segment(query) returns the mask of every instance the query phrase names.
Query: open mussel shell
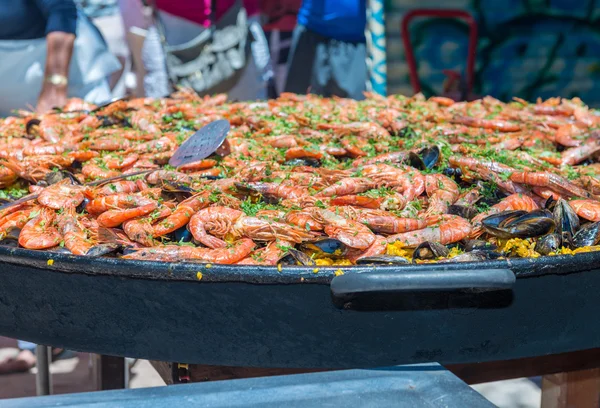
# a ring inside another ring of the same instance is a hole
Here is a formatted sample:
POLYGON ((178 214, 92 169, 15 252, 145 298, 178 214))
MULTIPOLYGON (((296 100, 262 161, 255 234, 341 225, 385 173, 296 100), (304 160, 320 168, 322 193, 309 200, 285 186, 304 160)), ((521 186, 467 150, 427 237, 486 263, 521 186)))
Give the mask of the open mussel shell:
POLYGON ((435 242, 424 242, 416 247, 413 254, 413 260, 429 260, 446 257, 449 255, 449 251, 447 247, 439 243, 435 242))
POLYGON ((407 158, 407 161, 409 165, 420 170, 424 170, 433 168, 437 163, 440 157, 440 151, 439 147, 434 145, 435 146, 428 147, 421 150, 417 153, 413 152, 410 152, 407 158))
POLYGON ((39 126, 41 122, 38 118, 33 118, 26 122, 26 134, 32 138, 34 138, 40 136, 39 130, 39 126))
POLYGON ((120 245, 113 243, 101 243, 103 244, 98 244, 90 248, 85 255, 92 257, 97 257, 106 255, 112 253, 116 251, 120 248, 120 245))
POLYGON ((560 235, 556 233, 552 233, 541 237, 538 239, 534 248, 535 251, 543 255, 548 255, 555 252, 560 248, 562 244, 562 240, 560 235))
POLYGON ((491 235, 506 239, 515 238, 531 238, 541 236, 553 232, 555 228, 555 224, 552 213, 547 210, 537 210, 529 212, 521 211, 506 211, 486 217, 482 222, 484 229, 491 235))
POLYGON ((192 234, 191 233, 187 228, 186 226, 185 226, 178 229, 172 233, 173 239, 178 242, 191 242, 193 238, 192 234))
POLYGON ((321 252, 330 255, 336 255, 343 256, 347 250, 347 246, 340 241, 336 239, 332 238, 324 238, 309 242, 305 242, 300 245, 300 248, 317 252, 321 252))
POLYGON ((276 204, 281 200, 277 197, 266 193, 261 193, 251 186, 244 183, 236 182, 235 187, 237 192, 242 195, 251 197, 254 199, 270 204, 276 204))
POLYGON ((488 242, 484 240, 474 239, 469 239, 464 242, 464 250, 467 252, 482 250, 483 251, 495 251, 499 248, 495 244, 488 242))
POLYGON ((420 157, 421 157, 426 169, 430 169, 434 167, 438 162, 441 154, 440 149, 438 146, 435 145, 424 149, 419 152, 420 157))
POLYGON ((316 167, 320 167, 322 163, 318 160, 314 158, 298 158, 296 159, 289 160, 284 163, 284 165, 293 166, 303 166, 316 167))
POLYGON ((161 184, 162 190, 172 193, 181 193, 190 194, 198 192, 186 184, 168 180, 164 180, 161 184))
POLYGON ((74 174, 66 170, 59 170, 50 172, 45 176, 44 181, 49 185, 57 183, 65 179, 70 179, 71 183, 77 185, 81 185, 81 182, 76 178, 74 174))
POLYGON ((289 248, 286 254, 279 259, 278 264, 291 265, 313 266, 316 265, 315 261, 310 257, 304 253, 300 251, 293 248, 289 248))
POLYGON ((443 259, 438 262, 442 263, 470 262, 478 262, 496 259, 502 256, 500 253, 488 250, 475 250, 463 253, 448 259, 443 259))
POLYGON ((502 225, 503 225, 526 214, 526 211, 516 210, 510 210, 490 215, 482 220, 482 225, 488 234, 502 238, 511 238, 509 233, 502 229, 502 225))
POLYGON ((448 209, 448 214, 460 216, 461 217, 470 220, 475 217, 478 213, 477 209, 473 206, 457 205, 451 205, 448 209))
POLYGON ((572 247, 579 247, 592 246, 597 244, 600 240, 600 222, 596 222, 583 225, 575 234, 572 239, 572 247))
POLYGON ((0 241, 0 245, 13 247, 17 247, 19 245, 18 243, 19 235, 21 230, 15 227, 8 230, 4 236, 0 241))
POLYGON ((57 246, 56 247, 50 248, 45 250, 45 251, 55 253, 69 255, 73 254, 65 247, 57 246))
POLYGON ((356 264, 360 265, 379 264, 383 265, 385 264, 389 265, 389 264, 393 265, 408 264, 411 262, 409 260, 403 257, 395 255, 379 255, 366 257, 361 258, 356 261, 356 264))
POLYGON ((556 231, 561 237, 562 241, 567 242, 571 242, 572 238, 577 230, 579 229, 579 218, 568 202, 561 198, 553 206, 553 214, 556 225, 556 231))

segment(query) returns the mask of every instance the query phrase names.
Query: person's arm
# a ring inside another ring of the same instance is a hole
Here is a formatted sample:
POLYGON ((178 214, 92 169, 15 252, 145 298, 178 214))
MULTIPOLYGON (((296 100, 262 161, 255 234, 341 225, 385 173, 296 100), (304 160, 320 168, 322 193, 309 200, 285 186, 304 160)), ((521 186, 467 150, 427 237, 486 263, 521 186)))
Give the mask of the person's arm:
POLYGON ((73 34, 56 31, 47 34, 46 38, 47 46, 47 51, 44 80, 41 92, 39 96, 36 112, 41 113, 46 112, 54 107, 61 107, 65 105, 67 100, 67 94, 69 66, 72 54, 75 35, 73 34))
POLYGON ((38 99, 37 112, 44 113, 54 107, 61 107, 65 105, 67 97, 69 67, 72 55, 76 29, 77 11, 73 0, 35 0, 38 6, 47 18, 46 35, 47 51, 43 85, 38 99))

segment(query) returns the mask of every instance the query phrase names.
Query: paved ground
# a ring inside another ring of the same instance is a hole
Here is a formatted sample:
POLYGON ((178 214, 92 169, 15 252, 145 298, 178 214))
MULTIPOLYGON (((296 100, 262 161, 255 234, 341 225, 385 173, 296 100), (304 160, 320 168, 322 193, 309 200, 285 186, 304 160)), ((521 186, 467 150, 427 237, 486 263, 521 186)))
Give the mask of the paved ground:
MULTIPOLYGON (((500 408, 539 408, 541 397, 539 383, 528 379, 518 379, 514 380, 481 384, 473 387, 500 408)), ((77 353, 77 357, 67 360, 57 361, 51 365, 51 369, 55 394, 90 391, 95 390, 95 375, 92 363, 92 355, 85 353, 77 353)), ((0 399, 22 397, 35 395, 35 368, 28 373, 0 376, 0 399)), ((166 385, 147 360, 138 360, 131 369, 130 384, 131 388, 140 388, 166 385)), ((0 337, 0 361, 6 357, 17 354, 16 340, 0 337)))

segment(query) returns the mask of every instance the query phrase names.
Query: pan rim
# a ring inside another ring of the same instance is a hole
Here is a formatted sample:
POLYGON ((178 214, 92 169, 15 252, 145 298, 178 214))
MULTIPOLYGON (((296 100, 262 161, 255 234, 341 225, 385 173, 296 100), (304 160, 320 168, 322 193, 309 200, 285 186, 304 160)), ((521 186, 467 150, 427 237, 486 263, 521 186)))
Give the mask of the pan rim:
POLYGON ((103 257, 92 258, 74 255, 31 250, 20 248, 0 246, 0 264, 29 267, 61 273, 92 275, 107 275, 122 278, 173 281, 193 281, 207 283, 215 283, 238 282, 256 284, 329 284, 333 278, 341 273, 361 273, 373 271, 433 271, 458 270, 511 269, 519 279, 548 275, 567 274, 590 271, 600 267, 600 251, 570 255, 548 256, 534 258, 515 258, 478 262, 394 265, 321 266, 317 267, 295 266, 283 266, 280 270, 277 266, 259 265, 230 265, 190 262, 176 262, 142 261, 103 257))

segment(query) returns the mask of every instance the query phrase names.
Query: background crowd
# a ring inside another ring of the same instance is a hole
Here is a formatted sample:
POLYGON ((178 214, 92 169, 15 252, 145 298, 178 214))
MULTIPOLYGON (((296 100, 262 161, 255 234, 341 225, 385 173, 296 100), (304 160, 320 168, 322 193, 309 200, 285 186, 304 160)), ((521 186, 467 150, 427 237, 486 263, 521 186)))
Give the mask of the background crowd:
POLYGON ((0 6, 0 81, 0 117, 18 109, 36 110, 41 113, 63 105, 68 97, 78 97, 97 104, 128 95, 158 97, 168 96, 176 86, 192 87, 200 94, 227 92, 231 100, 266 99, 285 91, 357 98, 362 98, 367 78, 365 43, 366 0, 117 0, 15 0, 0 6))

